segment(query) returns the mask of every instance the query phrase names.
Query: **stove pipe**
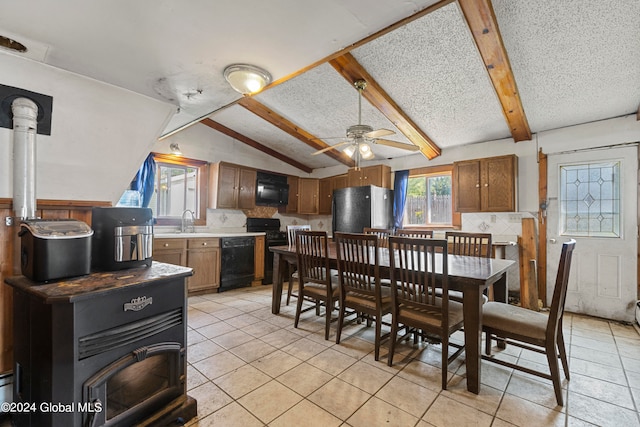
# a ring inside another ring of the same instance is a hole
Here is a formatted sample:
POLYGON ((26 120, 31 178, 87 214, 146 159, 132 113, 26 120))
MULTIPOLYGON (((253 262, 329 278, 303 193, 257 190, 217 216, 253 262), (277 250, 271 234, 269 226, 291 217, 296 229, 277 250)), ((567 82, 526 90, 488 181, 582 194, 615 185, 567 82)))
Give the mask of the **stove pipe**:
POLYGON ((13 202, 14 216, 19 219, 31 219, 36 218, 36 150, 35 143, 37 131, 37 123, 38 107, 34 102, 26 98, 16 98, 11 105, 13 116, 13 202))

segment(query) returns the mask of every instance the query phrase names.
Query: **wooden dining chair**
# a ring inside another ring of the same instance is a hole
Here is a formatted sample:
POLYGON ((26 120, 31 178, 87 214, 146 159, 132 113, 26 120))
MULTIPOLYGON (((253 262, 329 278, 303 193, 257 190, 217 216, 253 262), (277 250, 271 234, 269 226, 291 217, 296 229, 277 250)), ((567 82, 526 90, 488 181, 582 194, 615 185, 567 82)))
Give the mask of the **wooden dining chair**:
POLYGON ((405 228, 396 230, 395 236, 405 237, 422 238, 433 238, 433 230, 417 229, 403 229, 405 228))
POLYGON ((392 366, 396 342, 399 329, 408 327, 426 334, 437 336, 441 340, 442 348, 441 368, 442 372, 442 390, 447 389, 448 365, 462 353, 464 346, 449 342, 449 338, 453 333, 463 328, 464 318, 462 304, 448 299, 448 279, 447 240, 403 237, 392 236, 389 240, 391 282, 392 322, 388 365, 392 366), (449 350, 450 345, 456 349, 449 357, 449 350), (436 288, 442 289, 442 294, 436 294, 436 288))
POLYGON ((379 228, 374 228, 366 227, 362 229, 364 234, 372 234, 378 236, 378 247, 388 247, 388 240, 389 236, 393 234, 393 230, 389 229, 379 228))
POLYGON ((492 237, 491 233, 479 233, 457 232, 449 231, 445 233, 445 238, 449 243, 449 254, 482 257, 491 258, 493 253, 492 242, 492 237))
MULTIPOLYGON (((287 238, 289 247, 293 248, 295 245, 295 235, 298 230, 311 230, 311 226, 306 224, 304 225, 290 225, 286 226, 287 238)), ((297 294, 293 294, 293 286, 294 282, 298 280, 297 270, 295 266, 289 263, 289 277, 287 294, 286 305, 289 305, 290 299, 292 295, 297 298, 297 294)))
POLYGON ((339 295, 339 286, 338 277, 330 272, 330 258, 327 256, 328 252, 327 233, 323 231, 309 231, 299 230, 296 234, 296 246, 298 281, 298 296, 294 326, 298 328, 300 313, 313 309, 318 310, 319 304, 302 310, 304 300, 311 300, 324 305, 325 309, 325 340, 329 339, 331 316, 339 295))
POLYGON ((482 323, 486 338, 485 347, 486 355, 482 356, 483 360, 489 361, 547 379, 552 381, 558 405, 563 406, 562 390, 559 371, 558 358, 561 360, 566 379, 569 380, 569 371, 563 334, 562 322, 572 255, 576 241, 572 240, 563 244, 549 315, 505 303, 495 302, 488 302, 483 306, 482 323), (492 339, 498 339, 517 346, 546 355, 549 369, 549 373, 539 371, 490 356, 492 339))
POLYGON ((379 269, 378 236, 374 234, 339 233, 335 234, 340 291, 339 298, 340 304, 336 338, 336 344, 340 344, 341 334, 348 307, 357 313, 367 316, 368 325, 371 321, 375 322, 375 361, 379 360, 380 344, 383 337, 381 331, 382 317, 391 312, 391 299, 389 287, 381 285, 379 269))

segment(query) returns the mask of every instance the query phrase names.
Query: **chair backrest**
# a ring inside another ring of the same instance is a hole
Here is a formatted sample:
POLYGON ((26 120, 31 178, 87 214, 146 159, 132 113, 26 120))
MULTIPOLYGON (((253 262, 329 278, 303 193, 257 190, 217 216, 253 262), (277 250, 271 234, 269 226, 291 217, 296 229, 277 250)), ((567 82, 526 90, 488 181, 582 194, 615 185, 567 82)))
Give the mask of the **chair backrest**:
POLYGON ((456 232, 446 232, 445 237, 449 244, 449 253, 455 255, 461 255, 492 258, 492 235, 489 233, 478 233, 456 232))
POLYGON ((323 231, 296 230, 297 232, 295 236, 296 242, 297 266, 300 284, 302 286, 309 282, 325 284, 330 286, 330 259, 327 255, 328 252, 327 233, 323 231))
POLYGON ((380 300, 379 275, 378 235, 374 234, 346 233, 337 232, 334 236, 336 243, 338 269, 340 280, 341 290, 344 292, 357 292, 363 294, 376 296, 380 300))
POLYGON ((445 327, 447 326, 448 314, 448 260, 447 241, 440 239, 432 239, 392 236, 389 240, 389 250, 390 276, 392 284, 392 299, 395 306, 401 305, 417 309, 426 314, 431 314, 441 319, 445 327))
POLYGON ((576 242, 573 238, 570 241, 563 243, 552 300, 550 308, 549 319, 547 325, 547 339, 555 339, 555 334, 559 325, 561 325, 561 319, 563 315, 567 291, 572 255, 576 242))
POLYGON ((364 234, 372 234, 378 236, 378 245, 381 247, 388 247, 388 240, 389 236, 393 234, 393 230, 387 229, 366 227, 362 230, 364 234))
POLYGON ((426 238, 433 238, 433 230, 417 229, 398 229, 395 234, 397 236, 403 237, 426 238))
POLYGON ((293 246, 296 242, 295 237, 296 231, 301 230, 307 230, 305 231, 311 230, 311 226, 309 225, 288 225, 286 227, 288 243, 289 246, 293 246))

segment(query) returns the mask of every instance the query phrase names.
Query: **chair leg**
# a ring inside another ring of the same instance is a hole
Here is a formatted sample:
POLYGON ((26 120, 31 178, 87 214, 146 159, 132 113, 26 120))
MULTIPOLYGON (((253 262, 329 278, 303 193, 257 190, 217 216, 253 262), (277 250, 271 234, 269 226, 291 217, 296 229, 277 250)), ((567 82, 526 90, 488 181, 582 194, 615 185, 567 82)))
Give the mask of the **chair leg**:
MULTIPOLYGON (((294 324, 294 327, 297 328, 298 326, 299 319, 302 308, 303 298, 301 297, 297 300, 296 308, 296 312, 294 324)), ((303 296, 303 292, 299 289, 298 294, 299 296, 303 296)))
POLYGON ((325 305, 326 324, 325 327, 325 340, 329 340, 330 327, 332 310, 333 306, 333 302, 332 300, 328 300, 325 305))
POLYGON ((563 406, 562 388, 560 382, 560 377, 558 361, 558 354, 556 350, 556 342, 550 342, 552 343, 547 342, 545 349, 553 384, 557 402, 559 406, 563 406))
POLYGON ((442 337, 442 362, 441 360, 442 368, 441 366, 442 372, 441 371, 442 376, 442 390, 447 390, 448 368, 448 352, 449 336, 445 333, 442 337))
POLYGON ((569 380, 570 376, 567 358, 565 345, 562 330, 560 326, 557 338, 557 346, 566 379, 569 380))
POLYGON ((341 334, 345 312, 345 307, 344 300, 340 300, 339 314, 337 326, 336 339, 336 344, 340 343, 341 334))
MULTIPOLYGON (((381 318, 380 314, 378 314, 375 320, 375 327, 376 331, 375 342, 375 361, 379 360, 380 347, 381 335, 381 318)), ((369 319, 370 319, 371 322, 371 316, 369 319)))
POLYGON ((293 283, 293 272, 290 266, 288 288, 287 294, 286 305, 288 306, 292 295, 293 283))
POLYGON ((397 338, 398 326, 395 316, 392 315, 391 331, 390 335, 389 350, 387 364, 388 366, 392 366, 393 362, 393 357, 394 355, 396 342, 397 338))
POLYGON ((486 333, 485 331, 485 354, 487 355, 491 355, 491 333, 487 331, 486 333))

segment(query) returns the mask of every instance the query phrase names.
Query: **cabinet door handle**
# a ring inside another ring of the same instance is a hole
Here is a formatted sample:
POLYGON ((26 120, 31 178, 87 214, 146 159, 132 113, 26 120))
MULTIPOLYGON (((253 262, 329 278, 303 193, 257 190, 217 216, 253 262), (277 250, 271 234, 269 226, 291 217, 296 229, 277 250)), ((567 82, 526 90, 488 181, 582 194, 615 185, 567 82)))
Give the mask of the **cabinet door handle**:
POLYGON ((477 188, 481 187, 480 186, 479 182, 478 185, 477 183, 475 187, 477 188))
POLYGON ((486 183, 485 182, 484 187, 488 187, 488 183, 486 183))
POLYGON ((170 245, 168 243, 163 243, 165 244, 162 246, 167 247, 170 245))
POLYGON ((203 246, 207 246, 207 242, 203 242, 203 246))

